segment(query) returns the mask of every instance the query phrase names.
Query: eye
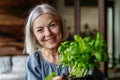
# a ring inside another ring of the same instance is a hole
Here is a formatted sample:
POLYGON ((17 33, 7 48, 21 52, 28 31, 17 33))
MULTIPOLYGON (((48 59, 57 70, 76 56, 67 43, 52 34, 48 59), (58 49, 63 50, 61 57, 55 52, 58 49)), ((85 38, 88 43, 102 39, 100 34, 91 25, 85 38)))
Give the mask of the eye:
POLYGON ((51 24, 51 26, 55 26, 55 24, 51 24))
POLYGON ((56 23, 54 22, 50 24, 50 28, 54 28, 56 25, 56 23))
POLYGON ((43 29, 38 29, 37 32, 42 33, 43 31, 43 29))

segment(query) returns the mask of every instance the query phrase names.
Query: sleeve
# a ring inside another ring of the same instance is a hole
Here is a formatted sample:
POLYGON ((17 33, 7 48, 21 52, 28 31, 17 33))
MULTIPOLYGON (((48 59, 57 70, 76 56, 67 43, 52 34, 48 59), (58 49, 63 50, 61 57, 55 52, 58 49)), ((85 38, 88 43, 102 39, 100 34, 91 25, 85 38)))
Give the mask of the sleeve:
POLYGON ((25 80, 42 80, 41 74, 39 69, 38 71, 37 65, 38 67, 38 64, 36 64, 36 61, 34 57, 32 56, 30 56, 27 61, 26 67, 26 71, 25 80))

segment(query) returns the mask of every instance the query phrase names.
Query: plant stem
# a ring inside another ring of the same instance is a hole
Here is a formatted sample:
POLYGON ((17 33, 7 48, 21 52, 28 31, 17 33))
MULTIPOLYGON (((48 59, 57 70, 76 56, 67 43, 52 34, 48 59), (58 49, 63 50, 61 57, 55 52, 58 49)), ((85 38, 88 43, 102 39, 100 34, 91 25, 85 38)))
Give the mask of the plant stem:
POLYGON ((75 70, 77 63, 77 61, 74 66, 73 65, 72 69, 70 73, 70 77, 71 76, 73 71, 75 70))

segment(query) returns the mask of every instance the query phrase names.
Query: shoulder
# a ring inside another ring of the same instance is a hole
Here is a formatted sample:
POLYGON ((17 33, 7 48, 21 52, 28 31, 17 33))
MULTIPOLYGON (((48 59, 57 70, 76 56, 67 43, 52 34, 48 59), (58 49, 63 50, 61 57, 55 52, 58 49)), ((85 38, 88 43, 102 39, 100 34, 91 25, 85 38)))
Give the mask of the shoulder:
POLYGON ((41 72, 42 68, 41 70, 41 64, 38 63, 40 63, 39 59, 40 59, 39 51, 38 53, 37 51, 29 55, 26 66, 26 80, 36 80, 37 79, 38 80, 38 78, 41 80, 41 72))
POLYGON ((40 53, 37 51, 29 55, 27 62, 28 64, 37 65, 38 65, 38 64, 40 60, 40 53))

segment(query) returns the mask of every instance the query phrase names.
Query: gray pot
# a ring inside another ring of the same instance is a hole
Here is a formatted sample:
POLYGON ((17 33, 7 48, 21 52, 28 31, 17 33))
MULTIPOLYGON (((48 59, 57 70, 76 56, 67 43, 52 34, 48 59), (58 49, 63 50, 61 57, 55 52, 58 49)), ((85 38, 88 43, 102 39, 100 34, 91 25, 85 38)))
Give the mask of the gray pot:
POLYGON ((87 75, 89 76, 77 78, 72 76, 73 77, 67 77, 69 76, 64 77, 64 80, 94 80, 92 75, 87 75))

